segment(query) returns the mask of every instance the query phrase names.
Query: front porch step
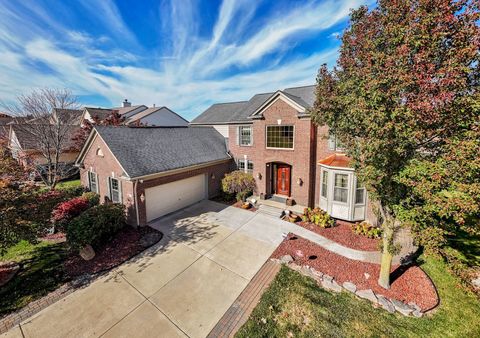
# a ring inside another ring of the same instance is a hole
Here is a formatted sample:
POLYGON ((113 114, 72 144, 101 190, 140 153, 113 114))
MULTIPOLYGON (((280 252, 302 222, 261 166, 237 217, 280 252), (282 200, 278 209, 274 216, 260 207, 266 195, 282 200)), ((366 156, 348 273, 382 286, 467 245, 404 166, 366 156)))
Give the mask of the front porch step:
POLYGON ((277 218, 279 218, 283 216, 284 212, 282 209, 270 206, 264 204, 260 204, 258 208, 258 212, 263 214, 277 218))

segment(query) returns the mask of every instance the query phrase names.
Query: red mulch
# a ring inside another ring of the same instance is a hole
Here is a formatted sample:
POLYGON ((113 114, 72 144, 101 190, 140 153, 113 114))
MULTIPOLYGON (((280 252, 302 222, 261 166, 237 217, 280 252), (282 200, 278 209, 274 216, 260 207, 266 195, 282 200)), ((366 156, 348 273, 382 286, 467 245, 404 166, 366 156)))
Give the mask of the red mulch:
POLYGON ((312 242, 290 233, 286 238, 273 253, 271 257, 278 258, 287 254, 292 256, 298 265, 307 265, 312 267, 319 271, 334 277, 337 283, 341 284, 347 280, 355 284, 359 290, 368 289, 372 289, 376 294, 380 294, 391 299, 396 299, 408 303, 413 302, 417 304, 423 311, 430 310, 438 304, 438 298, 436 290, 430 279, 421 268, 414 266, 406 267, 392 266, 392 277, 391 288, 388 290, 384 289, 377 284, 380 268, 379 264, 368 263, 352 260, 336 254, 320 247, 312 242), (303 257, 298 257, 295 252, 300 249, 303 253, 303 257), (368 273, 371 276, 367 279, 364 273, 368 273), (309 259, 310 256, 316 256, 316 259, 309 259), (290 238, 298 238, 293 240, 290 238))
POLYGON ((71 277, 79 276, 85 274, 93 274, 113 268, 146 249, 139 241, 145 234, 158 231, 148 226, 136 228, 130 226, 126 226, 116 234, 114 238, 101 247, 95 249, 96 256, 91 260, 87 261, 83 260, 78 254, 73 254, 66 259, 64 267, 67 274, 71 277))
POLYGON ((359 235, 354 232, 351 227, 351 223, 337 220, 334 227, 328 228, 323 228, 311 223, 302 221, 295 223, 298 225, 306 229, 314 232, 344 246, 354 249, 364 251, 379 251, 379 247, 380 239, 371 239, 362 235, 359 235))
POLYGON ((250 208, 246 209, 242 208, 243 203, 242 201, 238 201, 233 204, 232 205, 232 206, 246 210, 254 212, 258 211, 256 210, 258 209, 252 206, 250 208))

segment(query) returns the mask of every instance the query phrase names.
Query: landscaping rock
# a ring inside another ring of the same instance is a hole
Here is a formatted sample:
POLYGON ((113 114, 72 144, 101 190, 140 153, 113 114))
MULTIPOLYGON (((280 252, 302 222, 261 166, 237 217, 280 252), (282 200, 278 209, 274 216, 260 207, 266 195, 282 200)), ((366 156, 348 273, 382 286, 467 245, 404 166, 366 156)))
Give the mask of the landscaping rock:
POLYGON ((323 279, 329 282, 331 282, 333 279, 334 278, 326 274, 324 274, 323 277, 323 279))
POLYGON ((313 274, 315 279, 317 280, 321 280, 324 274, 321 272, 313 268, 311 268, 313 274))
POLYGON ((83 259, 87 261, 88 261, 94 258, 95 256, 95 252, 91 245, 87 245, 81 249, 79 253, 82 258, 83 259))
POLYGON ((423 313, 422 312, 418 310, 414 310, 412 313, 413 316, 419 318, 423 316, 423 313))
POLYGON ((365 278, 367 281, 370 277, 370 274, 368 273, 364 273, 365 278))
POLYGON ((382 308, 386 310, 390 313, 394 313, 395 311, 395 306, 385 297, 381 295, 377 295, 378 303, 382 308))
POLYGON ((159 241, 160 241, 162 237, 162 233, 158 232, 149 232, 141 237, 139 241, 139 243, 142 247, 147 248, 153 245, 159 241))
POLYGON ((356 285, 352 283, 347 281, 342 284, 344 289, 345 288, 348 292, 349 291, 353 293, 355 293, 357 289, 356 285))
POLYGON ((366 289, 364 290, 357 290, 355 293, 358 297, 369 300, 374 303, 377 304, 378 302, 378 300, 374 292, 370 289, 366 289))
POLYGON ((314 276, 313 272, 310 267, 306 266, 302 266, 301 271, 302 274, 306 276, 314 279, 315 278, 315 274, 314 276))
POLYGON ((17 263, 13 262, 8 262, 6 263, 0 263, 0 287, 7 284, 18 272, 20 268, 20 267, 17 263))
POLYGON ((400 301, 393 299, 391 301, 397 311, 406 316, 410 315, 414 310, 412 307, 400 301))
POLYGON ((333 280, 329 281, 324 278, 321 282, 322 287, 328 290, 330 290, 336 292, 340 292, 343 290, 341 286, 335 281, 333 280))
POLYGON ((480 288, 480 277, 477 278, 472 280, 471 282, 474 287, 479 288, 480 288))
POLYGON ((280 262, 283 263, 287 264, 294 261, 293 257, 289 255, 285 255, 281 257, 280 258, 280 262))

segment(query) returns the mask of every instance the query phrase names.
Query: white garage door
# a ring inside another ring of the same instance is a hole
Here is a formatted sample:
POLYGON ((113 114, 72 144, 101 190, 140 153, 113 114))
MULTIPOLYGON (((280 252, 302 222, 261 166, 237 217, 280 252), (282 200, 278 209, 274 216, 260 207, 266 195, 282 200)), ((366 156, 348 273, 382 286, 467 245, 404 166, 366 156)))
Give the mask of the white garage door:
POLYGON ((177 181, 146 189, 145 194, 146 210, 147 222, 195 203, 206 198, 206 183, 205 176, 204 174, 177 181))

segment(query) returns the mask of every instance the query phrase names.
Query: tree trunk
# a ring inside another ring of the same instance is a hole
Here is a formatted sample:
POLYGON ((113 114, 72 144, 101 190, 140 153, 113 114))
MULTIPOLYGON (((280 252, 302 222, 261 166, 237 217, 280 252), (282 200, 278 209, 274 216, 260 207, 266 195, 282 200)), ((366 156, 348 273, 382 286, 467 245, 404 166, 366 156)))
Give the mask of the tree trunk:
POLYGON ((393 256, 392 252, 394 251, 393 245, 394 229, 394 222, 387 215, 388 219, 384 221, 383 228, 383 245, 381 261, 381 266, 378 284, 382 287, 386 289, 390 289, 390 275, 392 263, 393 256))

